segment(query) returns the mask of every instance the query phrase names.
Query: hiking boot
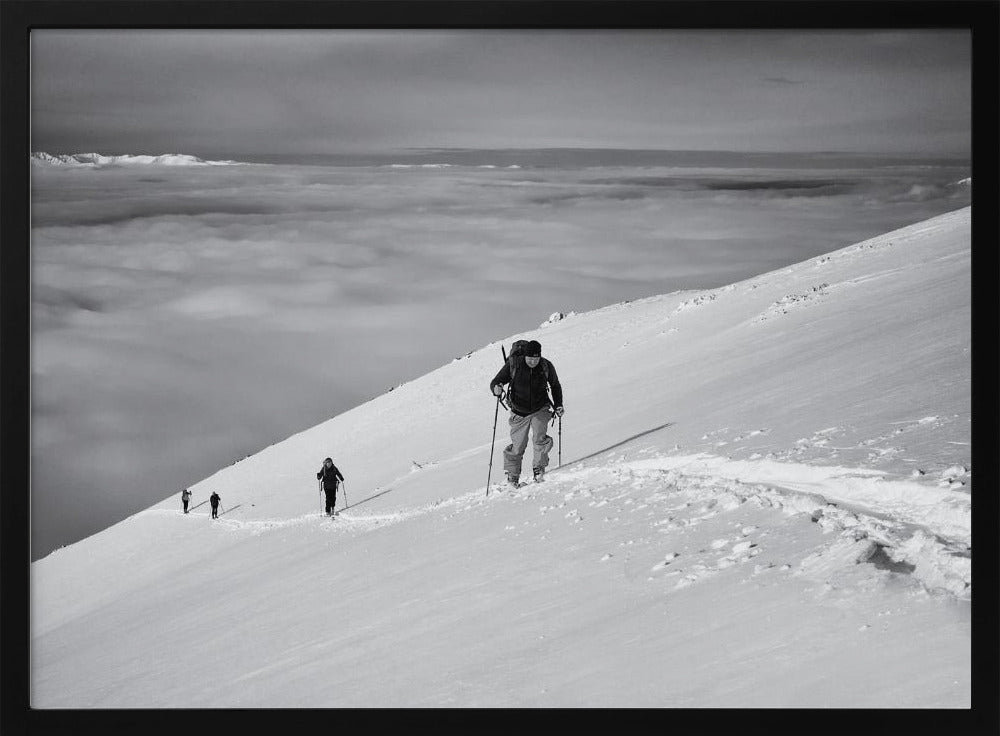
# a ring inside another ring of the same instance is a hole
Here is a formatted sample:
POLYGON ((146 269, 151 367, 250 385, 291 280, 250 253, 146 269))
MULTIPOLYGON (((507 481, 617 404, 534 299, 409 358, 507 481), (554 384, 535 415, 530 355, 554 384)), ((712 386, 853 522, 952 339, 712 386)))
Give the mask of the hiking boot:
POLYGON ((519 476, 515 475, 507 474, 507 484, 513 488, 517 488, 519 485, 519 476))
POLYGON ((533 468, 534 480, 536 482, 540 482, 544 480, 544 475, 545 471, 544 468, 533 468))

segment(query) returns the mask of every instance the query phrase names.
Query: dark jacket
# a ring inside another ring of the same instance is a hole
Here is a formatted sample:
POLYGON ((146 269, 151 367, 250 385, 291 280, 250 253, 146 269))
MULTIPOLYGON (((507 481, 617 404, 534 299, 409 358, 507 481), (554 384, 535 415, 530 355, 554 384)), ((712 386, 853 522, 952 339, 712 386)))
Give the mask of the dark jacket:
POLYGON ((221 498, 217 493, 213 492, 209 499, 212 507, 217 507, 221 499, 221 498))
POLYGON ((335 491, 338 486, 338 482, 345 479, 334 464, 328 469, 324 463, 317 475, 317 479, 322 479, 324 491, 335 491))
POLYGON ((548 406, 558 407, 563 406, 562 390, 554 365, 543 357, 534 369, 529 367, 522 356, 515 356, 502 367, 490 384, 491 392, 496 385, 511 384, 508 390, 508 402, 512 412, 520 416, 528 416, 548 406), (510 361, 516 361, 513 383, 511 380, 510 361), (550 402, 548 392, 548 386, 552 391, 552 397, 550 402))

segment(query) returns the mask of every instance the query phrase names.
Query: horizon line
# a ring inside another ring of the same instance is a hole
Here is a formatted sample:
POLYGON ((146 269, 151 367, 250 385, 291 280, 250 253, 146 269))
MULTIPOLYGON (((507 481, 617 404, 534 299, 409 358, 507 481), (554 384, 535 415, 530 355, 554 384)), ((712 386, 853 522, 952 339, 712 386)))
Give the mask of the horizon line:
POLYGON ((819 149, 772 150, 760 149, 747 150, 718 148, 671 148, 584 146, 473 147, 409 146, 411 147, 315 151, 299 152, 251 151, 189 154, 179 150, 167 150, 161 153, 142 153, 133 151, 102 153, 95 149, 64 150, 48 147, 32 148, 29 154, 72 155, 93 154, 113 156, 132 155, 144 155, 159 156, 167 155, 218 156, 224 155, 271 156, 345 156, 384 155, 416 153, 507 152, 588 152, 725 154, 757 156, 778 155, 848 156, 963 159, 972 160, 971 152, 876 151, 819 149))

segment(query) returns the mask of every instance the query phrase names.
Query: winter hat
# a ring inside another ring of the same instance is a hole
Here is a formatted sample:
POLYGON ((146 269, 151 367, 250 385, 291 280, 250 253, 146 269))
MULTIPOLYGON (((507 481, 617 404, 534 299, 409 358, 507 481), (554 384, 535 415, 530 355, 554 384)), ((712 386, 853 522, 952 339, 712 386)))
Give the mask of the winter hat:
POLYGON ((539 357, 541 354, 541 344, 537 341, 533 340, 528 342, 524 349, 523 353, 525 357, 539 357))
POLYGON ((325 457, 324 463, 328 462, 332 463, 332 458, 328 457, 326 459, 325 457))

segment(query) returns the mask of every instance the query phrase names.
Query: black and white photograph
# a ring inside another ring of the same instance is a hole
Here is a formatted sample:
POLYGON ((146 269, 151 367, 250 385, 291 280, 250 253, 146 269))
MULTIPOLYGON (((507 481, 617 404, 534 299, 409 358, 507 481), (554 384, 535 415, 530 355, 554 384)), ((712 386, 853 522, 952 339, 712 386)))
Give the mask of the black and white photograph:
POLYGON ((973 701, 972 577, 973 437, 973 35, 968 28, 238 27, 43 27, 30 30, 30 485, 30 708, 38 710, 213 709, 969 709, 973 701))

